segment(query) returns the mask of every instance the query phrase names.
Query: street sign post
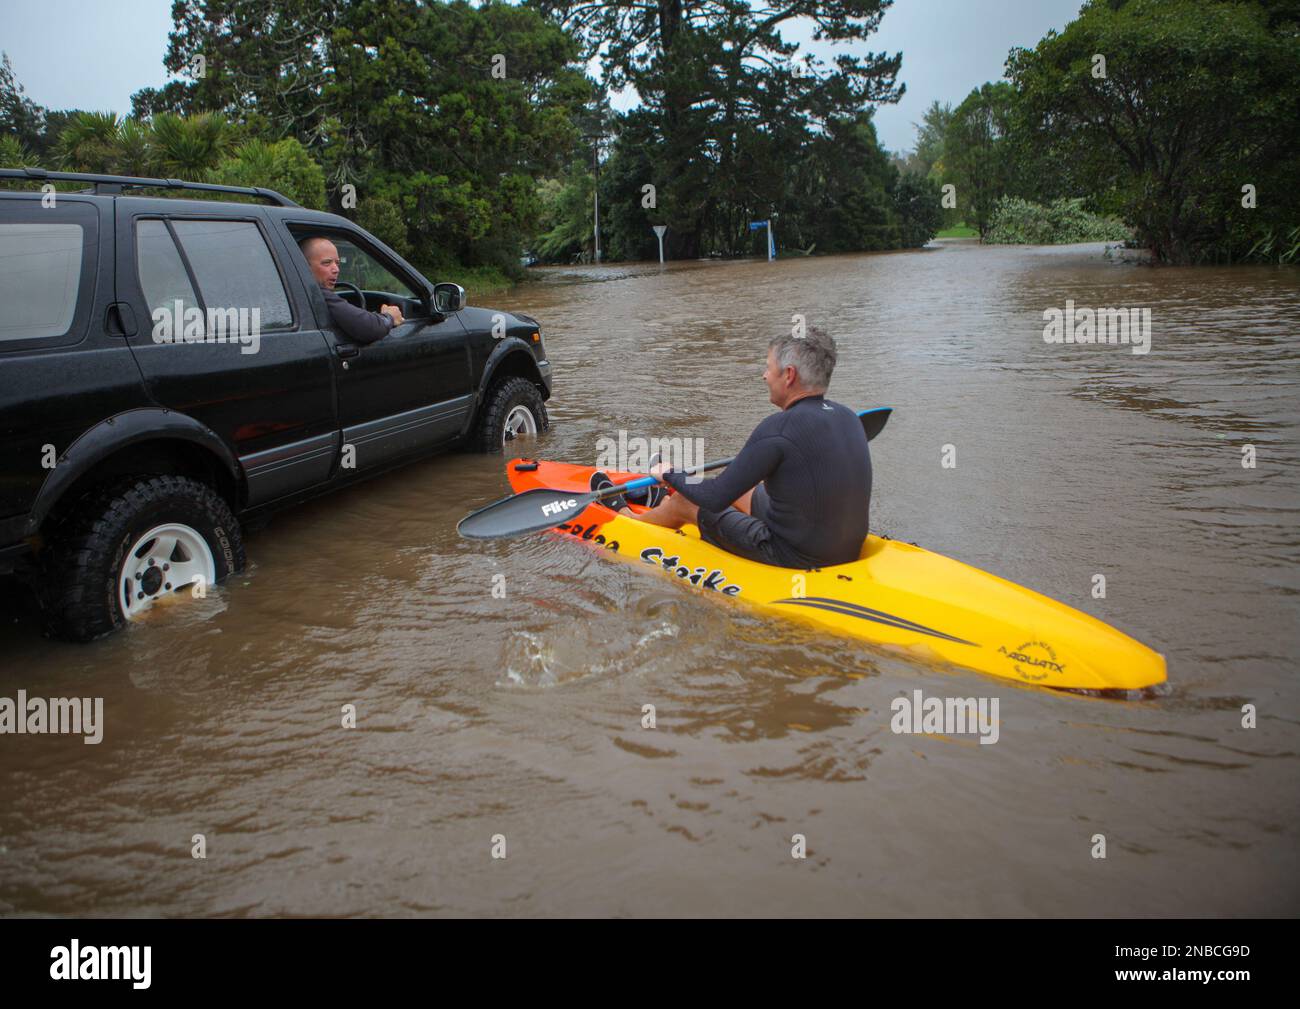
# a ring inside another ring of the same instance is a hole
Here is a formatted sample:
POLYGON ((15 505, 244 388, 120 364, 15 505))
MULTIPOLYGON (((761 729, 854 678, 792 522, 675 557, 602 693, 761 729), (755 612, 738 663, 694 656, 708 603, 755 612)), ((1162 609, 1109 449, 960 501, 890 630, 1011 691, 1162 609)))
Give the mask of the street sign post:
POLYGON ((653 229, 657 236, 659 245, 659 260, 662 265, 664 263, 663 236, 667 229, 666 225, 654 225, 653 229))

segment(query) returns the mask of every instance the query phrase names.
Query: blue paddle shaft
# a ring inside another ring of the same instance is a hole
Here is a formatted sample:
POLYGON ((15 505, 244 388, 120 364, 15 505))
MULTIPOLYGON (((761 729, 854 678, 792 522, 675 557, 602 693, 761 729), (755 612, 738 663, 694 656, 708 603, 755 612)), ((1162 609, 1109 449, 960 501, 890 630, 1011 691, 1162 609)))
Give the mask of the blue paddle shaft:
MULTIPOLYGON (((606 488, 597 493, 593 500, 599 500, 626 491, 650 486, 660 482, 658 477, 646 476, 631 481, 606 488)), ((723 467, 734 461, 734 457, 707 463, 684 472, 692 475, 723 467)))

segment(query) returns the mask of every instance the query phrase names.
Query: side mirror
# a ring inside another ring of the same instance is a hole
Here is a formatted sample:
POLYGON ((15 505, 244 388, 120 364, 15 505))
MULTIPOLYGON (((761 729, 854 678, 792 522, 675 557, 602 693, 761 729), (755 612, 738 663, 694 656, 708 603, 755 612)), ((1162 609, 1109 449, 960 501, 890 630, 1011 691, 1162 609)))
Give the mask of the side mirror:
POLYGON ((434 310, 439 314, 448 315, 458 312, 466 306, 466 294, 464 288, 454 283, 445 282, 434 285, 432 298, 434 310))

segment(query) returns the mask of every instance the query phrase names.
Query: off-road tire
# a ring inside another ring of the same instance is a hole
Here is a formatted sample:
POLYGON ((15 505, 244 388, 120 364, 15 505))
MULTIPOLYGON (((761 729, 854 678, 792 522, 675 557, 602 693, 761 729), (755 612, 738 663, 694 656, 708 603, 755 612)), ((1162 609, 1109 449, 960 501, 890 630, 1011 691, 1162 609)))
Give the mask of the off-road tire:
POLYGON ((537 387, 528 378, 512 377, 496 383, 489 391, 475 429, 467 446, 472 451, 483 453, 498 453, 503 451, 505 422, 515 407, 524 407, 532 414, 539 434, 549 428, 549 419, 543 399, 537 387))
POLYGON ((115 631, 125 623, 116 582, 128 548, 153 527, 166 522, 184 523, 202 536, 211 552, 218 582, 245 567, 245 555, 240 527, 226 501, 208 485, 188 477, 165 475, 128 477, 90 492, 72 506, 50 531, 47 546, 41 551, 37 580, 45 630, 48 635, 83 643, 115 631))

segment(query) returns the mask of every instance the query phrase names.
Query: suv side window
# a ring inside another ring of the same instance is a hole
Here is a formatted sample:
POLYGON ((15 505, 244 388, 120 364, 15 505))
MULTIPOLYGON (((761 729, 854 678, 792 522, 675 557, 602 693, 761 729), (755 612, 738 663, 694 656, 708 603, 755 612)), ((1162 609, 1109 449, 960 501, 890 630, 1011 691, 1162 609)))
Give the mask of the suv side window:
POLYGON ((86 235, 82 225, 73 223, 0 222, 0 303, 5 309, 0 315, 0 342, 58 337, 67 333, 71 327, 77 306, 83 268, 83 251, 86 235))
POLYGON ((293 326, 292 310, 279 271, 258 226, 249 221, 183 220, 175 219, 171 223, 200 288, 206 307, 226 309, 260 308, 260 325, 263 329, 286 328, 293 326))
POLYGON ((165 223, 160 220, 141 220, 137 227, 137 267, 140 281, 150 313, 162 308, 172 311, 175 301, 182 301, 182 312, 191 307, 200 307, 189 276, 165 223))

